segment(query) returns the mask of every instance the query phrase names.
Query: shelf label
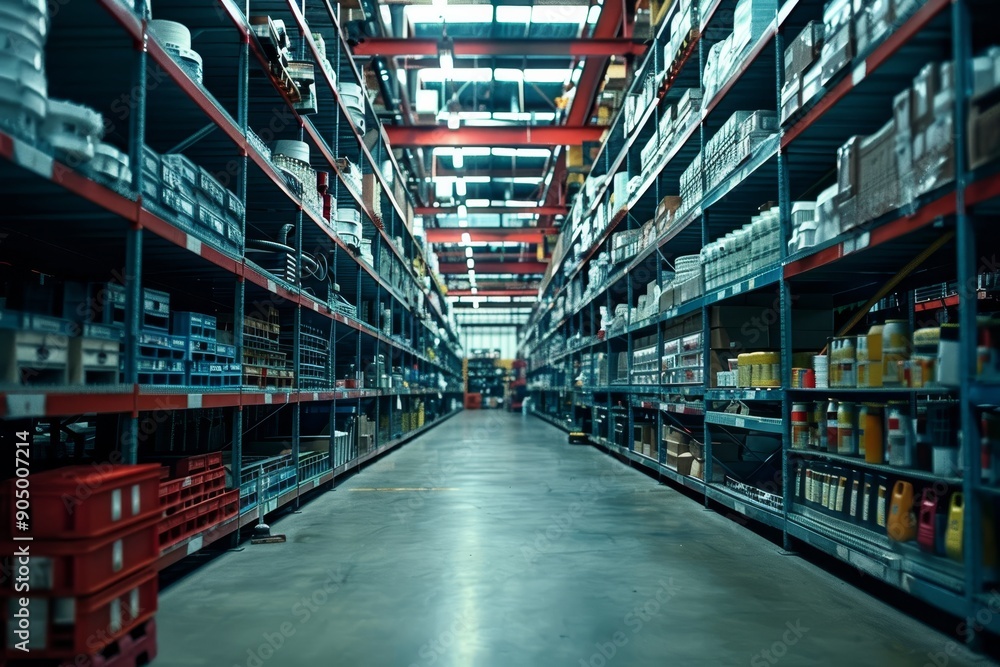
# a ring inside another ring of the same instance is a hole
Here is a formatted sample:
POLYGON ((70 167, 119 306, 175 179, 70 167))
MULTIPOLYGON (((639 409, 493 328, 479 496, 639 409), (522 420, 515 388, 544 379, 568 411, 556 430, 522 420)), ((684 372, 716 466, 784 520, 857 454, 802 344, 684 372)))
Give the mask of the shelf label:
POLYGON ((188 394, 187 399, 187 403, 188 409, 200 409, 202 406, 202 395, 198 394, 188 394))
POLYGON ((273 402, 273 395, 269 393, 265 393, 264 396, 264 403, 268 405, 272 404, 273 402))
POLYGON ((755 288, 756 284, 756 277, 749 279, 748 288, 748 290, 752 290, 755 288))
POLYGON ((313 399, 312 399, 314 402, 319 400, 319 393, 314 392, 313 395, 313 399))
POLYGON ((8 394, 6 419, 44 416, 46 409, 46 398, 44 394, 8 394))
POLYGON ((267 290, 273 293, 276 292, 276 283, 272 280, 267 278, 266 283, 267 290))
POLYGON ((741 514, 746 515, 747 509, 745 504, 736 500, 734 503, 734 510, 741 514))
POLYGON ((201 254, 202 244, 200 240, 190 234, 186 234, 186 248, 191 252, 195 254, 199 255, 201 254))
POLYGON ((744 418, 735 418, 735 423, 736 427, 740 428, 744 428, 746 423, 744 418))
POLYGON ((862 82, 865 78, 867 73, 867 65, 866 61, 862 61, 852 72, 852 85, 856 86, 862 82))
POLYGON ((716 298, 717 301, 720 301, 724 299, 726 295, 726 291, 722 290, 717 293, 716 298))

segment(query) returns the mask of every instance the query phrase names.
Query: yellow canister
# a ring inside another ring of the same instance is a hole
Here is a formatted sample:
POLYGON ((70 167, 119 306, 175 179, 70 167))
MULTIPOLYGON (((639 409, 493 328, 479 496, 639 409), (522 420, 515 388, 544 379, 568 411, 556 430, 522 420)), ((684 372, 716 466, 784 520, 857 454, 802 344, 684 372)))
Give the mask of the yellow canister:
POLYGON ((904 320, 888 320, 882 331, 882 382, 884 386, 900 386, 904 384, 905 379, 905 366, 901 362, 909 361, 910 349, 910 343, 908 322, 904 320))
POLYGON ((884 326, 880 324, 871 326, 866 336, 867 340, 868 360, 872 361, 880 361, 882 357, 882 339, 884 326))
MULTIPOLYGON (((862 428, 863 446, 865 459, 867 463, 884 464, 883 406, 876 404, 866 404, 864 411, 864 420, 862 428)), ((859 450, 863 447, 859 441, 859 450)))

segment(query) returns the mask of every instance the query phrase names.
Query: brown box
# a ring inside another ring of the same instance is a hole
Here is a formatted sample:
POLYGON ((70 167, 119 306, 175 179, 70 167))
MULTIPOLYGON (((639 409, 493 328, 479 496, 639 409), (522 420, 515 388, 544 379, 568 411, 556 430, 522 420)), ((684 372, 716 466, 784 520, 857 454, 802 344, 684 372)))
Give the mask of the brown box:
POLYGON ((692 466, 695 459, 691 453, 681 453, 676 458, 674 467, 679 474, 686 475, 691 475, 692 466))
POLYGON ((381 205, 382 199, 382 187, 375 174, 363 174, 362 179, 362 187, 363 201, 367 209, 380 218, 382 217, 381 205))
POLYGON ((670 426, 664 426, 663 433, 663 440, 666 444, 665 446, 668 455, 678 455, 689 451, 690 437, 685 433, 670 426))
POLYGON ((645 446, 653 442, 655 438, 656 429, 656 425, 652 423, 643 423, 641 426, 641 441, 645 446))
POLYGON ((1000 102, 991 106, 984 107, 974 104, 970 107, 968 125, 968 149, 970 168, 975 169, 987 163, 1000 156, 1000 102))
MULTIPOLYGON (((699 479, 705 480, 704 470, 706 465, 704 459, 693 458, 691 464, 690 475, 699 479)), ((720 470, 718 466, 713 466, 712 482, 720 482, 724 481, 724 473, 720 470)))

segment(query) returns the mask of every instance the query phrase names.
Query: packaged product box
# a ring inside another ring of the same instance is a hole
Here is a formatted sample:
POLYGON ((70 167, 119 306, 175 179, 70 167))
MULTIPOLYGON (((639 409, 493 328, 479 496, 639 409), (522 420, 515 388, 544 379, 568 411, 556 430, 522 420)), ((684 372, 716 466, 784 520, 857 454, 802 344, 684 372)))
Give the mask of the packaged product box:
POLYGON ((858 168, 859 146, 863 138, 857 135, 849 138, 847 142, 838 149, 837 158, 838 188, 838 195, 842 197, 850 197, 857 191, 858 183, 858 168))
POLYGON ((822 62, 817 62, 808 68, 803 76, 802 85, 801 102, 803 106, 808 104, 814 100, 822 88, 822 75, 823 73, 822 62))
POLYGON ((934 99, 940 88, 940 75, 941 69, 937 63, 928 63, 914 79, 911 98, 913 127, 914 131, 919 132, 927 129, 934 121, 934 99))
POLYGON ((811 21, 806 26, 787 47, 784 54, 784 68, 786 81, 799 77, 819 58, 822 49, 824 24, 818 21, 811 21))
POLYGON ((1000 156, 1000 103, 995 103, 991 105, 974 104, 970 106, 969 113, 967 139, 970 168, 975 169, 991 161, 1000 156))
POLYGON ((843 25, 833 33, 828 35, 822 48, 821 59, 822 68, 821 85, 825 85, 847 65, 851 62, 855 55, 855 25, 853 21, 843 25))
POLYGON ((841 27, 852 23, 854 15, 855 4, 856 0, 830 0, 824 7, 823 19, 824 27, 824 37, 827 42, 841 27))
POLYGON ((780 120, 781 124, 785 124, 790 117, 798 111, 802 104, 802 81, 800 75, 793 75, 793 77, 788 79, 782 87, 781 96, 781 109, 780 120))

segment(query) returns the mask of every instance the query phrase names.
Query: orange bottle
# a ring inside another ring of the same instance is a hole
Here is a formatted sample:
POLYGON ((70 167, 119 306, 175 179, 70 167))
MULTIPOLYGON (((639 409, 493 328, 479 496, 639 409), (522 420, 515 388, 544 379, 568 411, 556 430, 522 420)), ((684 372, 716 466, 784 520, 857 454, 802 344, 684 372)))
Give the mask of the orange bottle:
POLYGON ((912 483, 898 479, 893 488, 892 497, 887 525, 888 536, 895 541, 904 542, 914 540, 917 534, 917 523, 913 513, 914 491, 912 483))

